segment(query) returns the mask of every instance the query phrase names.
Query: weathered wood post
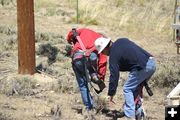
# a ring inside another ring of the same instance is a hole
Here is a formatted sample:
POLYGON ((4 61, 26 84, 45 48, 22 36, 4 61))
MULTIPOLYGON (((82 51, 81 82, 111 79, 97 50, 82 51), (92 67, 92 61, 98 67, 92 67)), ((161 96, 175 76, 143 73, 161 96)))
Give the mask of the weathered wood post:
POLYGON ((17 17, 18 35, 18 70, 19 74, 34 74, 35 72, 35 40, 34 15, 34 0, 17 0, 17 17))

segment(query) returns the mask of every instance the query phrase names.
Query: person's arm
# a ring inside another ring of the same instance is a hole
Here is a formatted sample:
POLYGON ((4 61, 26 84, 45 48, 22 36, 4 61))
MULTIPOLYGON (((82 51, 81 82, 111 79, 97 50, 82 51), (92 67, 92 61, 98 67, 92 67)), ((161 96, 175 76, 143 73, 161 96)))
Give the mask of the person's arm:
POLYGON ((104 81, 106 72, 107 58, 107 56, 102 54, 99 54, 98 67, 98 72, 100 79, 104 81))
MULTIPOLYGON (((109 60, 109 64, 110 76, 109 87, 108 92, 108 96, 114 96, 116 94, 116 90, 118 85, 119 75, 119 65, 117 60, 115 59, 117 58, 114 58, 110 57, 109 60)), ((116 57, 115 55, 114 57, 116 57)))

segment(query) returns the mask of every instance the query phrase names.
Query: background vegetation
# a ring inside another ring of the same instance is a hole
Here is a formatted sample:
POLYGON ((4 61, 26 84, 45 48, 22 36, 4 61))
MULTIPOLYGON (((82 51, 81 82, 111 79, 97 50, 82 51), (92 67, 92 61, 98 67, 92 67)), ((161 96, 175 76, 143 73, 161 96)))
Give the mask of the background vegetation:
MULTIPOLYGON (((106 26, 107 27, 115 32, 125 31, 132 36, 154 36, 158 38, 162 38, 162 40, 156 40, 160 43, 164 42, 166 43, 172 41, 172 31, 171 26, 173 19, 174 1, 170 0, 161 1, 151 0, 137 0, 133 2, 132 0, 101 0, 97 1, 93 0, 79 0, 79 21, 81 24, 90 25, 106 26)), ((40 48, 37 47, 37 55, 43 54, 48 57, 48 62, 52 59, 52 61, 56 61, 57 58, 61 63, 69 54, 70 48, 65 41, 65 35, 55 33, 51 32, 44 32, 36 30, 36 41, 40 48), (59 48, 55 47, 61 44, 62 47, 58 49, 59 48), (54 48, 50 46, 54 44, 54 48)), ((69 20, 65 22, 64 20, 65 24, 76 23, 76 1, 72 0, 63 0, 65 6, 67 7, 64 9, 62 8, 58 0, 50 0, 52 1, 44 0, 35 0, 35 15, 46 16, 50 17, 53 16, 65 17, 69 20)), ((179 64, 179 57, 169 57, 165 64, 162 59, 166 59, 167 56, 163 56, 160 49, 159 51, 161 53, 154 53, 160 56, 160 58, 156 58, 162 63, 158 65, 156 77, 154 77, 155 85, 164 85, 168 88, 167 82, 171 81, 169 86, 174 86, 173 80, 175 83, 178 81, 179 73, 179 68, 177 67, 179 64), (166 82, 163 84, 162 82, 166 82)), ((0 28, 1 40, 1 44, 0 50, 2 54, 4 50, 5 51, 11 50, 17 48, 17 42, 16 38, 17 32, 16 27, 11 26, 7 25, 1 25, 0 28)), ((13 0, 5 1, 1 0, 1 6, 11 6, 14 2, 13 0)), ((142 46, 147 47, 147 49, 153 49, 153 46, 147 46, 142 44, 142 46)), ((153 44, 154 40, 153 40, 146 44, 153 44)))

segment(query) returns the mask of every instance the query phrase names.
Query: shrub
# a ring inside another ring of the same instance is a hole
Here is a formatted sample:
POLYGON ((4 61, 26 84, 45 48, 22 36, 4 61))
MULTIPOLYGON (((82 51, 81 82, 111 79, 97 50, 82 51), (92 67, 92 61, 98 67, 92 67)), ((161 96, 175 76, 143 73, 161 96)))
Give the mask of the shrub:
POLYGON ((36 81, 36 80, 31 77, 32 76, 26 75, 24 76, 17 76, 10 78, 7 80, 1 80, 0 83, 1 83, 0 86, 0 92, 8 95, 13 95, 15 93, 21 95, 32 95, 33 93, 32 89, 35 89, 36 81))
POLYGON ((16 36, 12 36, 8 37, 2 38, 2 41, 0 38, 0 46, 1 46, 0 50, 1 52, 5 51, 12 50, 16 47, 17 47, 17 41, 16 36))
POLYGON ((56 0, 49 0, 51 1, 47 0, 36 0, 34 1, 35 3, 35 9, 42 7, 47 7, 56 6, 57 2, 56 0))
MULTIPOLYGON (((80 14, 80 18, 79 16, 78 21, 80 24, 93 25, 98 25, 99 24, 98 21, 94 18, 88 17, 90 16, 85 16, 84 14, 80 14)), ((77 21, 77 17, 75 16, 73 17, 72 17, 70 22, 76 23, 77 21)))
POLYGON ((11 4, 13 1, 14 0, 0 0, 0 4, 3 6, 11 4))
POLYGON ((69 79, 71 80, 65 79, 59 79, 56 85, 55 83, 52 87, 52 88, 55 92, 70 93, 75 93, 79 92, 79 90, 77 86, 78 85, 74 85, 77 84, 73 81, 75 80, 69 79))
POLYGON ((71 45, 67 45, 66 44, 65 49, 64 55, 66 56, 70 56, 72 48, 72 46, 71 45))
POLYGON ((0 41, 0 52, 2 52, 10 50, 14 50, 15 47, 17 47, 17 35, 16 35, 17 33, 14 27, 6 26, 0 26, 0 36, 1 34, 0 41))
POLYGON ((9 25, 9 27, 5 26, 0 26, 0 33, 2 33, 8 35, 12 35, 17 34, 17 32, 14 27, 10 27, 9 25))
POLYGON ((124 5, 122 4, 126 1, 124 0, 114 0, 115 2, 116 7, 118 7, 122 5, 124 5))
POLYGON ((173 88, 179 83, 180 77, 180 67, 179 67, 180 65, 178 64, 174 64, 173 66, 173 63, 164 63, 159 66, 158 67, 154 76, 152 77, 151 84, 153 84, 154 87, 166 87, 173 88))
POLYGON ((43 44, 39 46, 39 48, 37 52, 38 55, 40 55, 48 57, 48 63, 51 64, 55 62, 56 61, 56 57, 58 53, 58 51, 59 51, 57 47, 50 45, 52 44, 46 43, 48 44, 43 44))
POLYGON ((6 114, 0 112, 0 120, 13 120, 10 115, 6 115, 6 114))
POLYGON ((65 43, 66 41, 64 37, 64 36, 61 35, 48 32, 49 33, 36 32, 35 39, 36 42, 40 42, 45 41, 51 42, 53 44, 61 43, 65 43))
POLYGON ((67 57, 61 53, 58 53, 57 56, 56 60, 60 62, 62 62, 66 61, 67 57))
POLYGON ((37 32, 35 36, 35 40, 36 42, 45 41, 49 41, 50 39, 50 37, 48 33, 41 33, 37 32))
MULTIPOLYGON (((79 19, 79 23, 89 25, 98 25, 99 23, 97 19, 100 14, 99 10, 102 8, 98 6, 100 5, 97 3, 98 4, 94 4, 97 2, 88 1, 90 0, 86 1, 82 0, 80 1, 79 2, 79 16, 78 14, 79 19), (89 2, 91 2, 91 5, 89 5, 89 2)), ((77 22, 77 15, 73 16, 71 18, 71 22, 77 22)))

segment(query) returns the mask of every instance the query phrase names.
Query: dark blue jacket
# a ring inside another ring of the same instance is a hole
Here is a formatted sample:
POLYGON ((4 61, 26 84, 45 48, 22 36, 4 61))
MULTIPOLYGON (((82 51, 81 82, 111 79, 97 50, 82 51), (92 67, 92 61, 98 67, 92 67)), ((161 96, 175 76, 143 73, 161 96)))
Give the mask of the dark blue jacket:
POLYGON ((148 60, 151 55, 146 51, 137 45, 133 42, 126 38, 121 38, 117 40, 112 44, 112 46, 110 50, 109 60, 110 78, 109 88, 108 95, 111 96, 115 95, 118 84, 119 76, 119 71, 130 71, 134 69, 140 70, 144 68, 145 68, 146 64, 148 60))

